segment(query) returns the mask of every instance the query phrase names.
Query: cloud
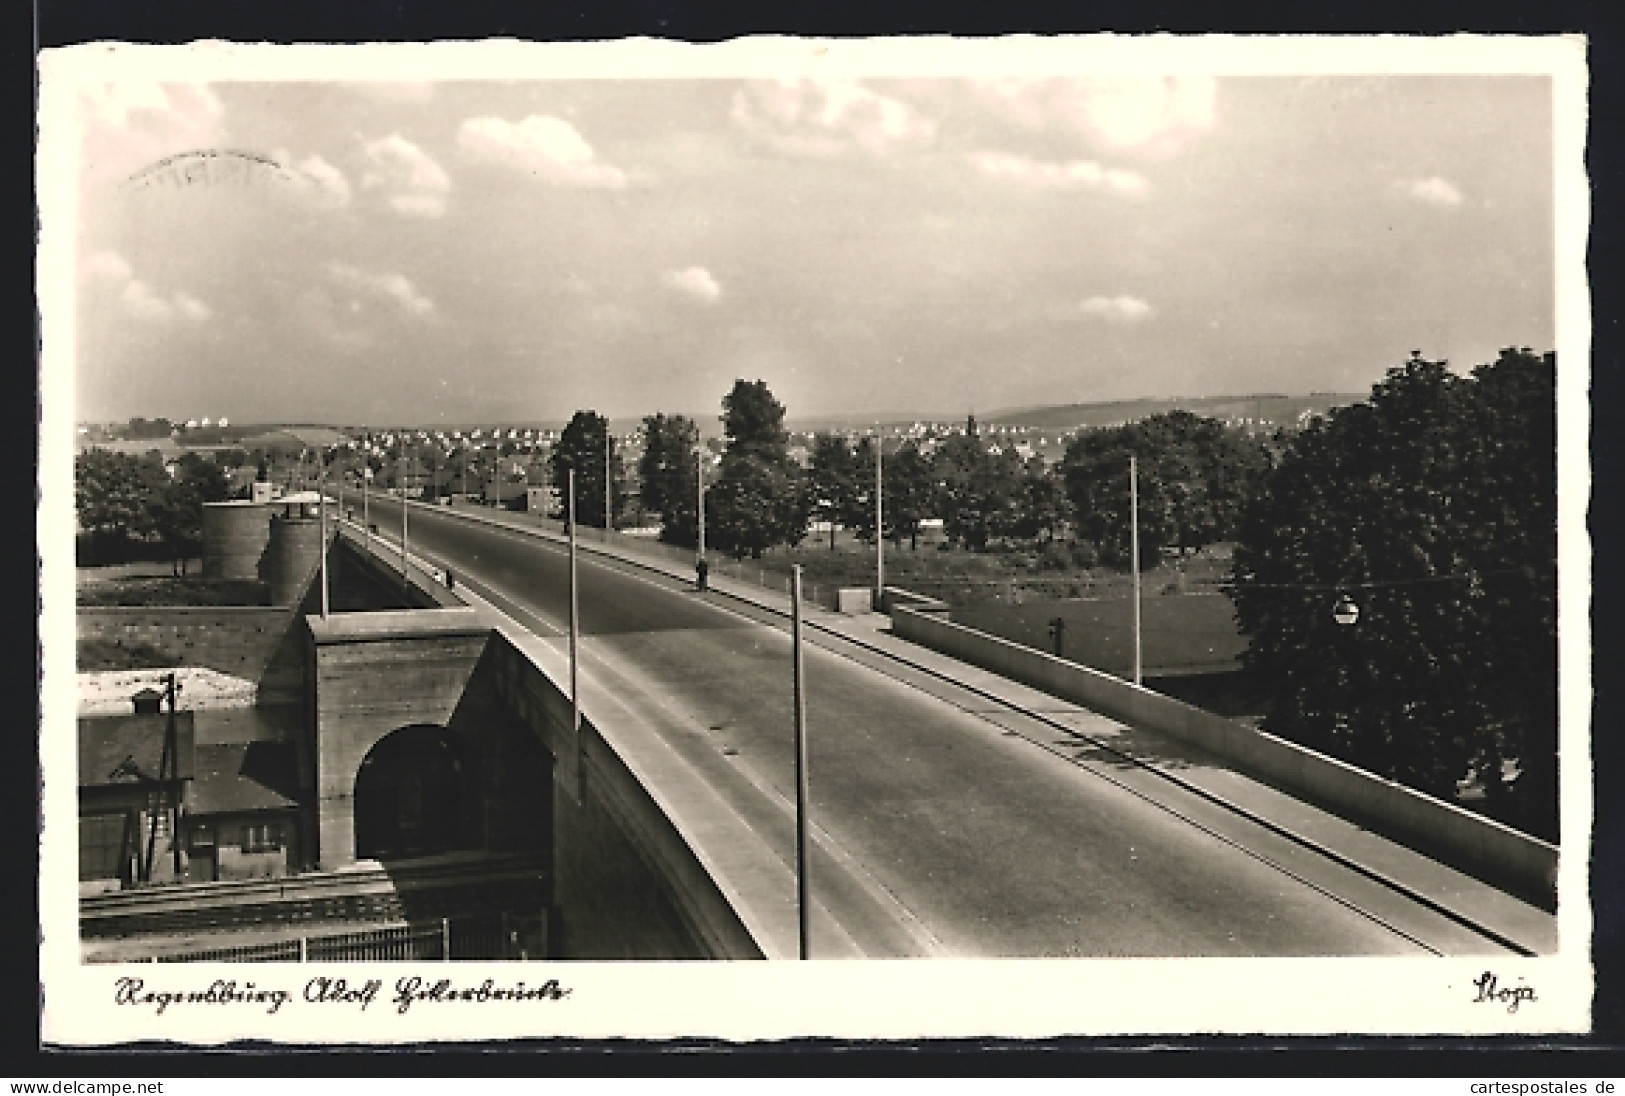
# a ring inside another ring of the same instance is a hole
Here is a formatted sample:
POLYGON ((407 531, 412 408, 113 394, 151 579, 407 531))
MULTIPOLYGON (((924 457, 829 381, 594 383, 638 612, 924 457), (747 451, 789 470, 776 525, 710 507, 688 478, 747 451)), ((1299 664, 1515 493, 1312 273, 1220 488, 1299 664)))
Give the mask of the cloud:
POLYGON ((627 175, 622 170, 599 160, 592 147, 570 123, 552 116, 531 115, 516 123, 493 116, 470 118, 462 122, 457 138, 459 145, 476 158, 513 167, 531 173, 556 184, 575 187, 621 189, 627 185, 627 175))
POLYGON ((925 144, 935 138, 936 124, 903 101, 873 91, 855 82, 803 80, 795 81, 751 82, 734 94, 731 114, 736 125, 781 151, 794 155, 826 157, 838 155, 856 146, 879 156, 898 146, 925 144))
POLYGON ((1095 145, 1115 150, 1154 156, 1170 156, 1188 142, 1213 128, 1216 122, 1217 85, 1213 77, 1149 75, 1027 80, 1015 78, 988 81, 977 85, 981 99, 999 113, 1030 129, 1070 131, 1095 145))
POLYGON ((156 324, 182 321, 192 324, 200 324, 212 316, 212 309, 195 297, 180 290, 168 296, 134 275, 133 268, 123 256, 113 251, 98 251, 87 257, 82 270, 85 275, 117 289, 119 301, 127 313, 139 321, 156 324))
POLYGON ((1462 194, 1453 184, 1442 178, 1435 176, 1429 178, 1413 180, 1400 184, 1403 192, 1406 196, 1432 204, 1446 206, 1455 206, 1461 204, 1463 200, 1462 194))
POLYGON ((1120 323, 1137 323, 1148 319, 1154 315, 1154 308, 1144 300, 1130 296, 1122 295, 1114 297, 1097 296, 1088 298, 1081 303, 1080 309, 1084 314, 1120 323))
POLYGON ((364 152, 372 168, 361 180, 364 188, 387 191, 387 202, 396 212, 406 216, 438 217, 444 214, 446 198, 451 186, 449 177, 435 160, 413 143, 396 133, 365 144, 364 152))
POLYGON ((211 315, 211 310, 202 302, 196 298, 184 293, 176 293, 173 299, 174 308, 183 318, 196 323, 201 323, 211 315))
POLYGON ((87 168, 95 175, 124 177, 169 155, 219 146, 224 106, 210 86, 199 84, 132 81, 88 86, 81 93, 81 105, 85 118, 84 144, 87 168))
POLYGON ((137 319, 149 323, 166 323, 179 320, 199 325, 211 315, 209 308, 196 298, 181 292, 167 297, 139 279, 132 278, 125 282, 119 298, 127 312, 137 319))
POLYGON ((106 279, 121 283, 130 279, 133 275, 132 269, 127 261, 119 253, 108 251, 97 251, 86 259, 83 270, 87 276, 106 279))
POLYGON ((394 196, 388 199, 388 206, 403 216, 433 219, 443 216, 447 205, 446 196, 438 194, 408 194, 394 196))
MULTIPOLYGON (((435 312, 434 302, 419 292, 410 279, 400 273, 367 271, 344 263, 330 262, 325 269, 329 278, 338 286, 365 297, 390 304, 409 314, 428 317, 435 312)), ((352 300, 351 312, 361 311, 360 300, 352 300)))
POLYGON ((339 206, 347 204, 351 196, 351 187, 343 172, 315 154, 297 164, 298 171, 315 185, 315 190, 324 203, 339 206))
POLYGON ((663 280, 667 286, 696 300, 708 304, 716 302, 722 296, 722 287, 704 267, 694 266, 679 270, 671 271, 665 274, 663 280))
POLYGON ((1035 188, 1066 190, 1082 188, 1108 189, 1127 194, 1142 194, 1147 188, 1146 179, 1137 173, 1123 169, 1107 168, 1090 161, 1076 160, 1063 163, 1051 163, 1009 153, 983 150, 969 154, 970 162, 988 177, 1010 181, 1035 188))

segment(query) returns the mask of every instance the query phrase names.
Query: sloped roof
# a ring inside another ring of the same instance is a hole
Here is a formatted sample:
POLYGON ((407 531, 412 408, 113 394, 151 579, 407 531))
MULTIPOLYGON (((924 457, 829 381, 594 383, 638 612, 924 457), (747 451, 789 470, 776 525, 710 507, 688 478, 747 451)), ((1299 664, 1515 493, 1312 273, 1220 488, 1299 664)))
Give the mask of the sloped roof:
MULTIPOLYGON (((79 787, 96 787, 143 783, 158 780, 168 717, 168 713, 81 718, 77 723, 79 787)), ((192 712, 176 712, 176 733, 180 779, 191 779, 194 774, 194 729, 192 712)))
POLYGON ((218 814, 291 807, 296 805, 297 780, 293 750, 287 743, 256 741, 252 742, 203 745, 196 747, 196 759, 190 806, 192 814, 218 814))

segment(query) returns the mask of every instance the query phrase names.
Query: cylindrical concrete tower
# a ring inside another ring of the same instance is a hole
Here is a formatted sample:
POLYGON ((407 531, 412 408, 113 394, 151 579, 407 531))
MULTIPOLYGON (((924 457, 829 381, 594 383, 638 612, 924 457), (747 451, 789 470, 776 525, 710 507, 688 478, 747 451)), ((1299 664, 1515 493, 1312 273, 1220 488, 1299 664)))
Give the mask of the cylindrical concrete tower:
POLYGON ((269 584, 272 604, 282 606, 298 605, 306 592, 319 564, 321 547, 321 530, 318 518, 277 514, 270 519, 268 541, 260 569, 260 576, 269 584))
POLYGON ((259 563, 267 545, 272 511, 269 507, 244 500, 230 501, 204 504, 202 516, 202 565, 204 578, 251 580, 259 578, 259 563))

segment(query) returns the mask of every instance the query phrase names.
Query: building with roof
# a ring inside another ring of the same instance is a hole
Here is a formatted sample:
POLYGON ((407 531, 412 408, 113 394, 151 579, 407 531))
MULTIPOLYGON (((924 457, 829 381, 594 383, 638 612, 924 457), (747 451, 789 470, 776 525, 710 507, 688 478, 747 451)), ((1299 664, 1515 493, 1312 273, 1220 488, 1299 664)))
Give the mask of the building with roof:
POLYGON ((163 711, 160 693, 147 687, 131 696, 135 711, 118 714, 84 714, 77 720, 80 835, 79 876, 82 890, 118 889, 138 882, 205 881, 278 877, 300 866, 301 835, 294 750, 282 741, 213 741, 193 710, 163 711))

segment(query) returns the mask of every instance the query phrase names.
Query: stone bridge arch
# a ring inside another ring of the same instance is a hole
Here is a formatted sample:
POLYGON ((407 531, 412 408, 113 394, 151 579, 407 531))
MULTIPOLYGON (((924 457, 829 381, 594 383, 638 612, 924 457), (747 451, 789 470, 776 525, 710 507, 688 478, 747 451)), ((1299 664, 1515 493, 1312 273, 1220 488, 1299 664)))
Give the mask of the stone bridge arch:
MULTIPOLYGON (((463 777, 474 778, 483 750, 476 735, 449 728, 488 640, 489 629, 481 626, 471 609, 440 609, 366 613, 333 613, 328 618, 306 617, 311 639, 308 677, 314 708, 314 739, 306 748, 314 754, 302 767, 310 779, 318 842, 318 867, 331 870, 357 860, 357 791, 393 769, 398 774, 411 758, 431 769, 432 748, 423 744, 436 734, 446 736, 447 750, 461 760, 463 777), (360 770, 369 757, 384 768, 362 780, 360 770), (396 735, 413 727, 426 728, 397 739, 396 735)), ((483 841, 483 821, 467 822, 470 795, 460 794, 465 819, 461 839, 483 841)), ((398 797, 403 786, 398 779, 378 784, 376 790, 392 785, 398 797)), ((473 804, 483 810, 478 784, 474 782, 473 804)))
POLYGON ((479 848, 483 841, 483 783, 476 749, 444 726, 418 723, 402 726, 378 739, 357 766, 353 795, 355 858, 390 860, 479 848))

